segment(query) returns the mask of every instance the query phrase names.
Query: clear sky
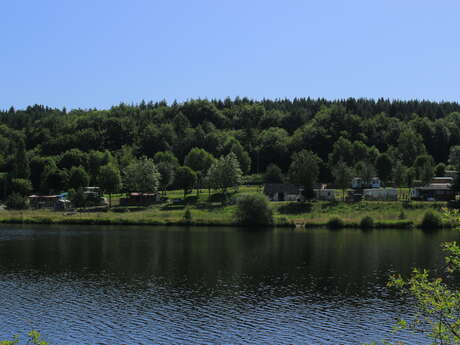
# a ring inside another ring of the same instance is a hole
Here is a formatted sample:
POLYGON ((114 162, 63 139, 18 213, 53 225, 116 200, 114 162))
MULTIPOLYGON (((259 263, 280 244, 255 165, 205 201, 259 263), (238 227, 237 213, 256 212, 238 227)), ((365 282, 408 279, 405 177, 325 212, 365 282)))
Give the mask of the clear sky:
POLYGON ((423 0, 361 0, 357 1, 279 0, 182 0, 5 0, 0 2, 0 108, 20 108, 37 103, 57 107, 106 108, 121 102, 136 103, 142 100, 186 100, 192 98, 217 98, 234 97, 267 98, 322 97, 331 99, 352 97, 418 99, 460 101, 460 40, 459 31, 460 0, 429 1, 423 0))

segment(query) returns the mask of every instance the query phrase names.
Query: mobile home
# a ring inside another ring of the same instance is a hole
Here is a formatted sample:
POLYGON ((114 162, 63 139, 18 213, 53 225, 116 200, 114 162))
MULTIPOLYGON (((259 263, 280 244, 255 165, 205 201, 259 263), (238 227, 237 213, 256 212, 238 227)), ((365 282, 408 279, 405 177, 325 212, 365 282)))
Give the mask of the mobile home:
POLYGON ((396 201, 398 197, 398 194, 396 189, 392 188, 373 188, 371 189, 364 189, 363 193, 363 197, 365 200, 380 201, 396 201))

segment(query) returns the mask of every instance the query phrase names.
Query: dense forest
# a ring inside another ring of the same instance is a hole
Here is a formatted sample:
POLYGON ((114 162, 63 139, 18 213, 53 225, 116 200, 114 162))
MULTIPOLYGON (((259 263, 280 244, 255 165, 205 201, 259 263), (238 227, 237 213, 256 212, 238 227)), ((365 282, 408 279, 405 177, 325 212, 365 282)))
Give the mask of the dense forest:
MULTIPOLYGON (((0 171, 4 172, 4 186, 18 178, 30 180, 33 191, 65 190, 78 167, 80 174, 87 174, 89 183, 96 183, 100 166, 112 163, 121 169, 140 157, 151 157, 157 162, 166 156, 178 166, 182 166, 192 148, 200 148, 217 158, 233 152, 238 158, 242 172, 247 175, 265 172, 269 165, 274 164, 287 174, 294 153, 304 150, 311 151, 319 157, 319 181, 334 182, 334 169, 340 162, 352 168, 376 167, 377 173, 382 169, 412 169, 419 179, 427 165, 434 171, 437 165, 440 172, 450 163, 455 169, 460 159, 460 104, 449 102, 372 100, 368 99, 325 100, 307 98, 257 101, 244 98, 220 100, 191 100, 183 103, 145 102, 135 105, 120 104, 107 110, 55 109, 40 105, 31 106, 24 110, 11 109, 0 112, 0 171)), ((8 193, 8 187, 3 187, 3 197, 8 193)), ((387 180, 391 180, 393 174, 388 174, 387 180)))

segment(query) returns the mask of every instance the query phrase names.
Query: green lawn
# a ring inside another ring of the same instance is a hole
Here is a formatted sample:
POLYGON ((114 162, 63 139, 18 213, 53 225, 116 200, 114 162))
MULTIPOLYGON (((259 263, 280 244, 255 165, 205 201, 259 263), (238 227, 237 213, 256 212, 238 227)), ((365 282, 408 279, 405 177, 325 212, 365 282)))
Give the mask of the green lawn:
MULTIPOLYGON (((0 211, 0 222, 35 223, 126 224, 174 224, 185 223, 184 216, 186 208, 190 209, 192 216, 191 224, 216 225, 231 225, 233 221, 234 204, 223 206, 219 201, 209 202, 209 194, 207 190, 201 190, 199 196, 194 192, 187 195, 187 203, 183 202, 183 191, 179 190, 167 191, 168 202, 145 207, 119 207, 119 200, 124 194, 112 195, 113 208, 102 212, 69 212, 46 210, 0 211), (172 202, 176 199, 181 199, 181 201, 172 202)), ((368 216, 372 217, 376 223, 384 224, 405 223, 411 222, 416 225, 420 223, 426 211, 431 210, 439 211, 447 205, 442 202, 412 202, 408 205, 400 201, 390 202, 364 201, 356 203, 315 201, 310 203, 282 202, 271 202, 276 224, 283 225, 304 224, 314 226, 326 225, 329 220, 334 217, 339 217, 349 225, 357 225, 363 217, 368 216)), ((237 192, 230 189, 229 193, 234 197, 241 193, 256 193, 262 191, 260 186, 241 186, 237 192)))

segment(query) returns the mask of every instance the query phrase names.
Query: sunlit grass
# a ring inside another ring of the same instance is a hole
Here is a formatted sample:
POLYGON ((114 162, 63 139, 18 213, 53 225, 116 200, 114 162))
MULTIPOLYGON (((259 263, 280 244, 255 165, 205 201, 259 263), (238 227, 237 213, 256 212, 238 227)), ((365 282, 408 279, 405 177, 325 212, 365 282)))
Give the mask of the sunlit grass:
MULTIPOLYGON (((209 202, 209 190, 203 190, 197 195, 196 190, 186 196, 189 203, 183 203, 183 190, 167 191, 168 202, 157 204, 147 207, 119 207, 119 200, 124 194, 112 195, 113 208, 102 212, 70 212, 47 210, 27 210, 21 211, 5 210, 0 212, 0 222, 9 223, 43 223, 50 224, 54 223, 77 224, 179 224, 186 223, 184 216, 186 208, 190 210, 192 217, 188 224, 219 225, 230 225, 234 223, 233 215, 235 206, 231 205, 222 206, 220 202, 209 202), (174 202, 177 198, 181 201, 174 202)), ((288 202, 272 202, 271 205, 274 211, 275 224, 282 225, 305 224, 313 226, 325 225, 332 217, 339 217, 348 225, 357 225, 364 216, 371 216, 377 224, 390 224, 409 222, 419 225, 427 210, 439 210, 446 205, 442 202, 411 202, 409 206, 401 202, 383 202, 365 201, 354 203, 317 201, 310 203, 305 210, 296 208, 296 204, 288 202), (294 206, 294 211, 290 212, 289 206, 294 206)), ((241 193, 256 193, 261 191, 260 186, 242 186, 237 191, 229 190, 229 194, 234 197, 241 193)))

